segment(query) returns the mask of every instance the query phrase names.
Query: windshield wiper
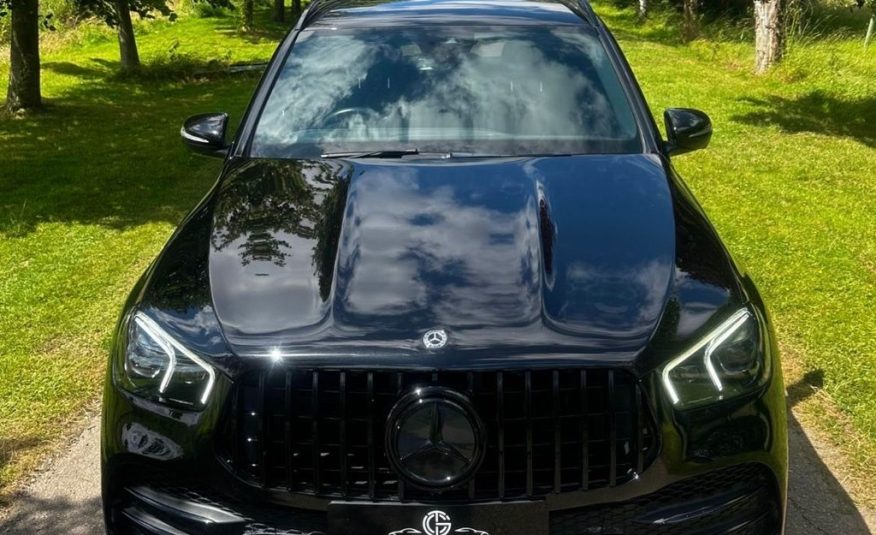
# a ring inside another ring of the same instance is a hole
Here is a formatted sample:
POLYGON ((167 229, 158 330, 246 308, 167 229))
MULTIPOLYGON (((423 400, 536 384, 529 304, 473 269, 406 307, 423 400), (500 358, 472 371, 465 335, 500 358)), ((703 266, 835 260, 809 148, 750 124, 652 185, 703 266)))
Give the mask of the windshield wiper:
POLYGON ((460 151, 452 151, 446 154, 447 159, 448 158, 505 158, 513 156, 509 154, 491 153, 470 152, 460 151))
POLYGON ((327 159, 339 159, 348 158, 352 159, 371 158, 401 158, 405 156, 421 154, 417 148, 410 149, 401 149, 383 150, 368 152, 335 152, 322 154, 320 158, 327 159))
POLYGON ((477 159, 475 158, 491 159, 514 158, 534 158, 557 157, 562 157, 571 156, 574 154, 568 153, 489 153, 467 152, 461 152, 453 151, 446 156, 449 158, 460 158, 458 159, 468 158, 477 159))

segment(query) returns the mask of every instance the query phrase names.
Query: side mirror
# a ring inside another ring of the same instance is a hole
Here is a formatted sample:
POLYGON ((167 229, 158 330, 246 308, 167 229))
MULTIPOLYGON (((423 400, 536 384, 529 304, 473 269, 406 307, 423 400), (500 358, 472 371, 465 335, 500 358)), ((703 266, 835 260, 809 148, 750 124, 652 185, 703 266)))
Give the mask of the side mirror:
POLYGON ((204 155, 223 158, 227 155, 228 147, 225 140, 228 117, 227 113, 212 113, 192 116, 185 121, 180 133, 183 141, 188 148, 194 152, 204 155))
POLYGON ((708 147, 713 132, 711 120, 704 112, 695 109, 669 108, 664 113, 664 118, 668 139, 666 150, 669 155, 678 155, 708 147))

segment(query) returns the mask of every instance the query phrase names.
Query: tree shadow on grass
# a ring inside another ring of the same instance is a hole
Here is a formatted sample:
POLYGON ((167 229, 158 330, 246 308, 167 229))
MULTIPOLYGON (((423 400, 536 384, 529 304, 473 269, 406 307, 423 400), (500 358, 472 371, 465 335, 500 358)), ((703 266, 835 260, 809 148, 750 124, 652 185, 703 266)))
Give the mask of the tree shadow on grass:
MULTIPOLYGON (((650 15, 643 20, 639 18, 637 10, 631 7, 632 3, 617 0, 614 4, 615 11, 602 10, 597 4, 596 11, 615 37, 622 42, 645 42, 677 47, 690 45, 683 39, 682 18, 682 11, 666 7, 652 7, 650 15)), ((706 18, 701 25, 698 39, 701 39, 711 44, 740 42, 750 26, 745 18, 723 17, 713 13, 706 18)))
MULTIPOLYGON (((170 82, 205 81, 209 79, 219 79, 241 73, 247 70, 262 72, 267 62, 241 63, 230 63, 221 59, 206 60, 186 54, 179 54, 162 58, 156 58, 143 64, 137 69, 126 72, 121 70, 119 61, 112 61, 101 58, 91 58, 91 61, 103 66, 104 70, 94 69, 90 71, 99 75, 108 81, 133 84, 139 83, 146 84, 160 84, 170 82)), ((87 68, 79 68, 87 72, 87 68)))
POLYGON ((250 43, 257 44, 267 42, 272 42, 279 43, 290 29, 294 26, 294 22, 288 22, 280 23, 272 22, 269 27, 257 27, 247 31, 242 31, 236 23, 232 21, 228 22, 217 27, 217 31, 226 34, 234 35, 250 43))
POLYGON ((0 467, 6 466, 10 462, 17 452, 24 450, 40 445, 41 441, 34 437, 0 437, 0 467))
POLYGON ((683 44, 680 28, 673 24, 656 24, 647 18, 644 22, 640 21, 635 9, 623 9, 612 12, 601 10, 597 7, 597 13, 616 38, 622 42, 650 42, 673 46, 679 46, 683 44))
MULTIPOLYGON (((16 437, 4 437, 0 436, 0 470, 8 466, 15 458, 19 454, 27 451, 44 444, 47 442, 34 436, 16 437)), ((2 513, 2 508, 9 505, 7 492, 5 492, 4 486, 0 483, 0 513, 2 513)), ((4 532, 0 529, 0 535, 4 532)))
POLYGON ((87 80, 93 80, 102 78, 106 76, 108 72, 106 69, 102 69, 70 62, 44 62, 40 65, 42 69, 59 74, 74 76, 87 80))
POLYGON ((138 69, 128 72, 121 71, 119 62, 96 57, 90 58, 85 63, 61 62, 42 62, 43 70, 59 74, 77 77, 90 83, 112 82, 161 84, 163 82, 177 82, 186 81, 196 76, 200 78, 220 78, 240 71, 238 64, 231 64, 226 61, 218 59, 206 60, 186 54, 177 54, 144 62, 138 69))
POLYGON ((852 138, 870 147, 876 147, 876 95, 854 100, 843 100, 819 91, 813 91, 796 98, 773 96, 762 98, 745 97, 740 100, 754 109, 744 114, 732 116, 730 120, 756 126, 778 126, 783 132, 794 133, 808 132, 832 136, 852 138))
POLYGON ((254 15, 254 28, 247 31, 241 31, 240 20, 236 17, 225 17, 223 23, 218 26, 218 32, 234 35, 251 43, 273 42, 278 44, 292 28, 299 18, 293 13, 287 9, 285 22, 277 22, 273 20, 271 9, 256 9, 254 15))
POLYGON ((0 206, 0 236, 25 236, 45 222, 96 224, 116 229, 123 229, 149 222, 177 223, 213 183, 222 165, 220 160, 201 158, 187 153, 179 139, 179 127, 187 116, 200 112, 227 111, 238 121, 258 80, 258 72, 245 72, 231 76, 198 75, 160 81, 104 78, 73 85, 56 100, 48 100, 46 112, 0 119, 0 206))

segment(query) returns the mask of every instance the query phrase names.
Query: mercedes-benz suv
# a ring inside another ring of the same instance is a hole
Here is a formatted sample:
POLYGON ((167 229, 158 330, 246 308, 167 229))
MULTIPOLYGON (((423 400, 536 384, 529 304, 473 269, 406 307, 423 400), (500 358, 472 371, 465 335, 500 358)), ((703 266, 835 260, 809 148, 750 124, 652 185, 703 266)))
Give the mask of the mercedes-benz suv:
POLYGON ((666 110, 664 140, 615 41, 587 3, 525 0, 315 0, 271 60, 232 142, 226 143, 227 114, 192 116, 181 129, 184 142, 196 152, 225 158, 221 176, 202 202, 193 209, 135 287, 121 315, 109 360, 103 415, 103 499, 107 529, 114 534, 544 535, 717 533, 772 534, 783 530, 787 476, 786 414, 777 347, 766 309, 750 279, 733 261, 695 199, 671 166, 673 157, 708 145, 713 130, 706 114, 689 109, 666 110))

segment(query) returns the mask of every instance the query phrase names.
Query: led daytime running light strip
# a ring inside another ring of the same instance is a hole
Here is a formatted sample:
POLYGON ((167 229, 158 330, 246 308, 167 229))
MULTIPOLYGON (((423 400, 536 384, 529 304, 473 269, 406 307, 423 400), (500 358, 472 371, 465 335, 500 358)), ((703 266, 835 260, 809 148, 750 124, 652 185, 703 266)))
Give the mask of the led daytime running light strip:
POLYGON ((209 379, 200 400, 201 405, 206 404, 215 382, 215 371, 210 365, 187 349, 168 334, 153 320, 139 311, 134 318, 135 323, 163 349, 169 358, 169 364, 159 387, 159 393, 164 394, 169 384, 176 367, 176 350, 208 373, 209 379))
POLYGON ((674 369, 704 347, 708 346, 705 352, 704 363, 711 380, 719 392, 723 390, 723 385, 711 360, 711 354, 751 317, 751 313, 746 309, 741 309, 735 313, 715 330, 705 337, 684 353, 667 364, 662 373, 662 381, 671 401, 675 405, 680 402, 680 398, 669 376, 674 369))

